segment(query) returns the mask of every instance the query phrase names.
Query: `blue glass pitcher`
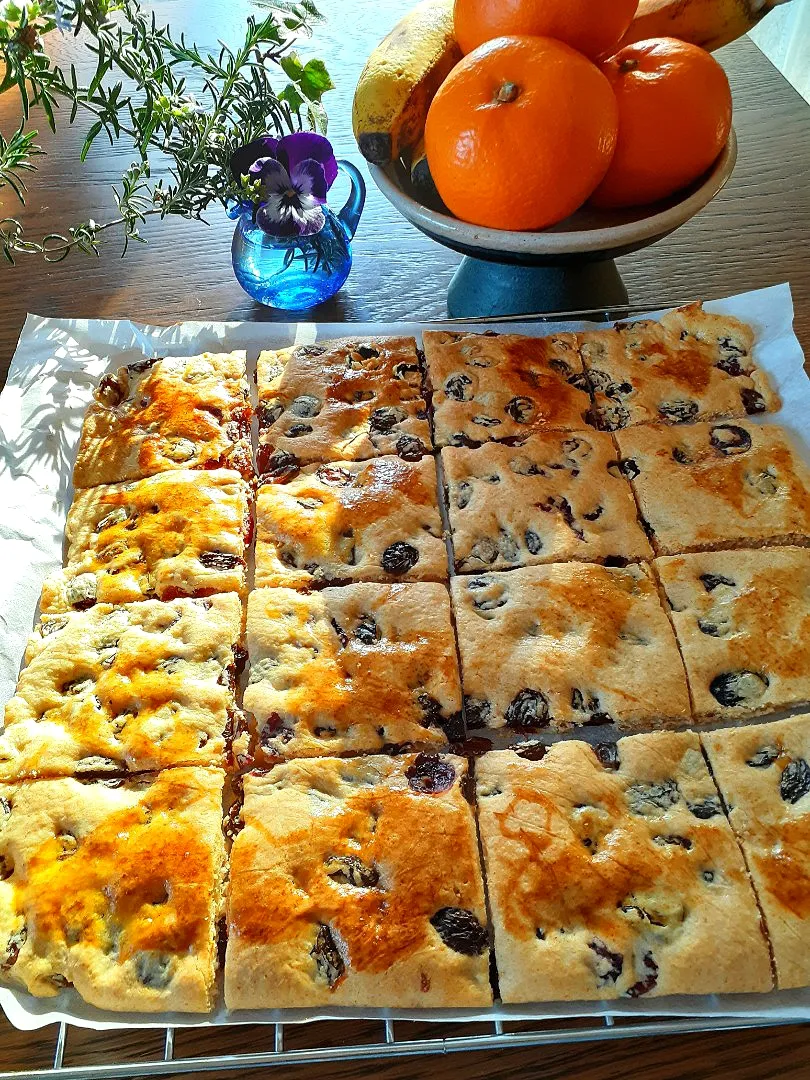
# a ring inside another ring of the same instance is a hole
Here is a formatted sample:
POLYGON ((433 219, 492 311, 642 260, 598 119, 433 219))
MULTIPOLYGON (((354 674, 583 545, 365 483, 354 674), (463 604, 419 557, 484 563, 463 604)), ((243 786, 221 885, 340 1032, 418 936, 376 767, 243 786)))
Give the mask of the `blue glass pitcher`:
POLYGON ((364 206, 366 191, 362 176, 351 162, 340 160, 337 167, 349 178, 351 186, 349 198, 337 215, 324 205, 325 223, 320 231, 309 236, 283 237, 269 235, 256 224, 251 210, 237 204, 228 209, 229 216, 237 221, 232 244, 232 259, 235 276, 243 289, 261 304, 277 309, 301 311, 330 299, 345 283, 352 265, 351 244, 364 206))

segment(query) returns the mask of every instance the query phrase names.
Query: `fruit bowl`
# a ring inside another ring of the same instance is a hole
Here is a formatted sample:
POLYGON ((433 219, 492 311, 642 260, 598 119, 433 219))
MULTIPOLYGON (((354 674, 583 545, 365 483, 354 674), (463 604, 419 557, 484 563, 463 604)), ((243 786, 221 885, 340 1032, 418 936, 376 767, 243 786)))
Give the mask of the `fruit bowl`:
POLYGON ((599 211, 586 207, 551 228, 536 232, 509 232, 472 225, 453 217, 436 196, 432 199, 412 185, 408 171, 398 162, 384 167, 369 165, 371 176, 382 193, 405 218, 429 237, 465 256, 448 289, 448 311, 452 318, 617 308, 627 304, 627 293, 613 259, 657 242, 694 217, 722 189, 732 173, 737 158, 737 142, 733 129, 727 143, 711 169, 687 188, 668 199, 652 205, 618 211, 599 211))

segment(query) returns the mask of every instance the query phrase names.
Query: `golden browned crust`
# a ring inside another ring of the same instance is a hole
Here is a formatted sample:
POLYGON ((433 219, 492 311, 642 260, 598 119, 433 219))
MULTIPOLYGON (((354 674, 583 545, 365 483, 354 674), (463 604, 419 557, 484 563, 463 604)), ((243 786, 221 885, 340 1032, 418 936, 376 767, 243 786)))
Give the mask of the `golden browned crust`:
POLYGON ((804 715, 773 723, 701 734, 713 773, 727 806, 731 823, 741 843, 766 922, 779 988, 810 986, 810 797, 810 716, 804 715))
POLYGON ((492 443, 476 449, 448 447, 441 454, 446 481, 448 510, 452 529, 455 567, 458 572, 475 572, 574 559, 586 561, 634 561, 651 557, 652 550, 637 520, 635 501, 628 483, 618 472, 616 451, 610 436, 592 431, 579 431, 568 433, 543 433, 530 437, 518 447, 492 443))
POLYGON ((736 417, 779 409, 779 399, 751 358, 754 336, 750 327, 731 317, 708 314, 699 303, 671 312, 660 321, 645 320, 579 336, 580 352, 594 397, 593 422, 602 430, 615 430, 639 423, 679 423, 718 417, 736 417))
POLYGON ((268 774, 245 777, 244 828, 235 839, 231 859, 225 986, 226 1005, 232 1009, 333 1005, 453 1007, 491 1004, 486 916, 473 813, 463 794, 468 764, 461 758, 433 755, 301 760, 280 764, 268 774))
POLYGON ((205 353, 195 357, 174 357, 140 361, 103 377, 85 417, 73 474, 74 487, 79 488, 115 483, 182 468, 233 468, 248 479, 253 474, 250 444, 250 419, 244 350, 222 354, 205 353))
POLYGON ((438 446, 477 445, 490 441, 526 436, 540 430, 571 430, 584 427, 591 400, 576 347, 576 335, 561 334, 546 338, 536 338, 513 335, 479 335, 425 331, 423 337, 429 379, 433 392, 435 439, 438 446))
POLYGON ((467 727, 508 727, 517 732, 614 722, 630 730, 652 724, 682 723, 690 719, 687 683, 675 638, 647 567, 638 565, 616 568, 584 564, 556 564, 452 580, 452 589, 461 658, 467 727))
POLYGON ((251 533, 250 487, 236 472, 227 470, 182 470, 165 472, 125 484, 105 485, 77 491, 68 518, 66 532, 69 544, 66 567, 49 578, 42 587, 41 612, 54 613, 86 608, 97 602, 118 604, 153 598, 169 600, 182 596, 206 596, 216 593, 245 592, 245 549, 251 533))
POLYGON ((736 379, 745 413, 752 414, 778 410, 781 404, 778 394, 770 384, 767 375, 754 363, 755 336, 751 326, 729 315, 706 312, 700 303, 694 303, 671 311, 662 317, 661 324, 669 331, 678 335, 680 341, 708 356, 716 368, 736 379))
POLYGON ((810 548, 790 548, 702 552, 662 558, 655 563, 672 609, 671 615, 685 662, 696 714, 701 717, 733 718, 810 703, 810 548))
POLYGON ((309 466, 288 482, 262 485, 257 501, 256 587, 288 586, 298 588, 349 581, 446 580, 448 575, 446 551, 438 505, 435 462, 430 457, 411 463, 389 455, 364 462, 342 462, 309 466))
POLYGON ((396 337, 364 340, 346 339, 261 353, 258 361, 259 427, 258 472, 271 478, 289 473, 290 465, 339 460, 362 460, 385 454, 398 454, 407 460, 416 460, 433 448, 422 386, 422 373, 414 338, 396 337))
POLYGON ((224 846, 221 825, 223 772, 217 769, 181 768, 129 781, 82 782, 69 778, 0 785, 0 856, 5 873, 0 888, 0 938, 2 979, 41 997, 53 996, 70 983, 87 1002, 109 1011, 206 1012, 212 1008, 217 957, 217 921, 223 906, 224 846))
POLYGON ((638 735, 594 748, 582 742, 557 742, 541 760, 525 760, 512 750, 486 754, 476 765, 479 814, 501 996, 504 1002, 641 997, 769 990, 772 985, 769 956, 753 891, 694 732, 638 735))
POLYGON ((0 780, 121 770, 140 771, 181 764, 218 765, 224 759, 226 730, 234 708, 235 650, 242 634, 242 610, 239 597, 231 593, 198 600, 150 601, 119 607, 100 604, 87 611, 44 617, 29 644, 16 692, 5 708, 5 729, 0 737, 0 780))
POLYGON ((784 430, 774 425, 758 425, 748 421, 737 420, 720 423, 702 423, 677 427, 639 426, 615 433, 626 475, 631 479, 657 555, 733 546, 810 543, 810 472, 784 430))
POLYGON ((414 583, 389 585, 358 583, 304 595, 288 589, 258 589, 249 596, 247 634, 251 668, 243 704, 256 720, 254 757, 258 764, 281 757, 338 755, 406 746, 446 747, 447 737, 462 738, 460 686, 448 591, 442 584, 414 583))

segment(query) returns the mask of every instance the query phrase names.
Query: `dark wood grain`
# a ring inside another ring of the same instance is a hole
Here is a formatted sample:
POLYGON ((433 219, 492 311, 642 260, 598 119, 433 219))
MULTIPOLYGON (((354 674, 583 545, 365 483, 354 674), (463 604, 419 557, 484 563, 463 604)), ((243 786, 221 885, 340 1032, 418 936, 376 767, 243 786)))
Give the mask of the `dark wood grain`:
MULTIPOLYGON (((719 53, 732 81, 740 155, 734 177, 718 198, 697 218, 658 245, 619 261, 632 301, 654 306, 692 297, 713 297, 788 280, 793 284, 799 338, 810 349, 810 262, 805 255, 810 234, 810 109, 747 38, 719 53)), ((126 317, 164 324, 189 318, 267 320, 281 317, 253 303, 236 285, 230 267, 231 222, 214 212, 209 226, 179 222, 150 223, 146 231, 150 244, 118 259, 116 242, 97 260, 78 256, 51 268, 36 259, 22 259, 16 269, 0 269, 0 378, 4 375, 27 310, 51 316, 126 317)), ((810 1029, 799 1027, 447 1056, 371 1064, 355 1062, 327 1069, 332 1078, 374 1076, 380 1080, 463 1075, 470 1080, 514 1077, 669 1080, 732 1077, 738 1080, 809 1077, 810 1029)), ((335 300, 310 314, 311 319, 360 321, 443 317, 446 288, 459 258, 409 227, 372 187, 355 244, 355 266, 347 285, 335 300)), ((17 214, 33 234, 41 234, 91 216, 103 221, 112 210, 109 188, 132 158, 128 150, 97 145, 84 168, 77 163, 85 127, 77 126, 41 140, 51 152, 33 182, 28 207, 20 214, 6 189, 0 196, 3 214, 17 214)), ((350 132, 349 105, 354 84, 368 51, 412 0, 322 0, 327 19, 311 49, 328 62, 339 89, 327 98, 331 119, 330 134, 340 155, 358 159, 350 132)), ((154 8, 200 43, 235 39, 250 5, 248 0, 162 0, 154 8)), ((160 1058, 159 1040, 151 1033, 84 1033, 69 1033, 66 1065, 160 1058)), ((36 1033, 15 1032, 3 1018, 0 1022, 0 1070, 43 1067, 52 1059, 55 1028, 36 1033)), ((177 1034, 177 1055, 247 1050, 270 1046, 271 1030, 251 1028, 177 1034)), ((379 1031, 354 1024, 351 1030, 333 1024, 308 1026, 286 1034, 290 1048, 379 1037, 379 1031)), ((7 134, 17 122, 17 102, 8 94, 0 102, 0 129, 7 134)), ((327 1072, 321 1065, 283 1069, 278 1075, 315 1078, 327 1072)), ((75 42, 55 39, 52 47, 62 58, 82 58, 75 42)), ((397 1025, 398 1037, 426 1037, 425 1025, 397 1025)))

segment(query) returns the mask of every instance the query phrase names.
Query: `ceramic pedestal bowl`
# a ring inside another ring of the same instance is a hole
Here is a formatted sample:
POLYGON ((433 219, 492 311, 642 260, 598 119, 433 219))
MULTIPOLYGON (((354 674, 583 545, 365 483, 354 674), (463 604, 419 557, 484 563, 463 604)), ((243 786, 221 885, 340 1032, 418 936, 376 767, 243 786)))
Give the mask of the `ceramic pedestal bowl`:
POLYGON ((692 218, 713 199, 731 176, 738 152, 734 131, 713 167, 693 185, 667 200, 645 207, 609 212, 583 208, 561 223, 540 232, 508 232, 471 225, 454 218, 438 199, 432 203, 411 184, 407 170, 397 162, 383 168, 369 165, 371 176, 384 195, 407 220, 433 239, 465 256, 448 289, 448 311, 451 317, 466 317, 621 308, 629 298, 613 259, 655 243, 692 218))

